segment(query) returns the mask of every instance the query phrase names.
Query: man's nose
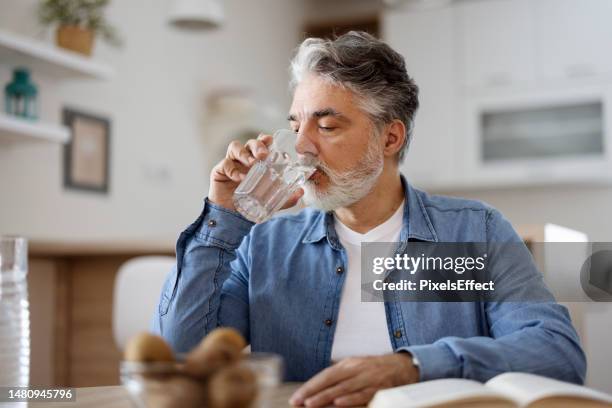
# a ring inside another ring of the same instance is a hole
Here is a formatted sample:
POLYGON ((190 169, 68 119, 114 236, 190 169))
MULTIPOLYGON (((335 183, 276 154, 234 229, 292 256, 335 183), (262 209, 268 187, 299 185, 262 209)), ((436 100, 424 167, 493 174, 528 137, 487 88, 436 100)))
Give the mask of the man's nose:
POLYGON ((305 131, 297 132, 296 149, 297 153, 301 155, 309 154, 314 156, 318 156, 318 151, 315 145, 307 135, 305 131))

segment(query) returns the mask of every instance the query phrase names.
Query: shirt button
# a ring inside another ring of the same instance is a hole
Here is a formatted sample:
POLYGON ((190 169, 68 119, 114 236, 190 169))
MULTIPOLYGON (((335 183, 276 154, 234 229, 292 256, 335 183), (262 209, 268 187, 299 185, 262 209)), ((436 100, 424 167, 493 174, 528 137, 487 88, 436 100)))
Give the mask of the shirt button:
POLYGON ((342 274, 344 272, 344 268, 342 266, 338 266, 340 267, 337 267, 336 272, 338 274, 342 274))
POLYGON ((396 338, 400 338, 402 337, 402 333, 401 330, 396 330, 394 334, 395 339, 396 338))
POLYGON ((330 319, 326 319, 324 322, 327 327, 328 325, 328 327, 332 325, 332 320, 330 319))
POLYGON ((211 227, 211 228, 216 226, 217 224, 218 223, 214 220, 212 219, 208 221, 208 226, 211 227))

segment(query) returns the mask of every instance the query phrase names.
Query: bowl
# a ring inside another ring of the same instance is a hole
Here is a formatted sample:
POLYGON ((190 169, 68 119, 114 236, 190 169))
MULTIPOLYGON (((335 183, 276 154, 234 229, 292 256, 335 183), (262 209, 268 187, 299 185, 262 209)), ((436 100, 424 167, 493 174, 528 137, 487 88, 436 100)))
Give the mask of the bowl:
MULTIPOLYGON (((189 408, 199 408, 206 407, 207 391, 206 383, 187 374, 184 369, 184 363, 185 355, 179 354, 176 362, 144 362, 124 361, 120 362, 120 381, 127 391, 134 406, 138 408, 168 408, 172 407, 189 408)), ((266 407, 273 396, 274 390, 282 383, 283 371, 283 361, 281 356, 271 353, 256 352, 244 355, 242 360, 238 364, 248 367, 255 375, 257 381, 258 395, 257 400, 253 402, 252 407, 266 407)))
POLYGON ((127 391, 134 406, 140 408, 167 408, 171 407, 200 408, 205 406, 206 388, 205 384, 187 375, 183 370, 183 362, 155 362, 147 363, 143 362, 121 361, 120 366, 120 381, 127 391))

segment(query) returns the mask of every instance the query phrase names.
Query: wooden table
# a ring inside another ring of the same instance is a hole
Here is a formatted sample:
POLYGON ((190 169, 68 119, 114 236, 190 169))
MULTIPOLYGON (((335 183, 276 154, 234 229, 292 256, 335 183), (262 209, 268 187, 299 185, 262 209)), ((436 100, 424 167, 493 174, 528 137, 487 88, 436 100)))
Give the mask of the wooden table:
MULTIPOLYGON (((38 406, 51 407, 74 408, 134 408, 129 398, 128 392, 121 386, 103 386, 101 387, 85 387, 76 389, 76 401, 63 403, 30 403, 29 406, 38 407, 38 406)), ((299 387, 300 383, 289 383, 281 386, 274 394, 274 401, 265 408, 281 408, 290 407, 288 401, 293 392, 299 387)))

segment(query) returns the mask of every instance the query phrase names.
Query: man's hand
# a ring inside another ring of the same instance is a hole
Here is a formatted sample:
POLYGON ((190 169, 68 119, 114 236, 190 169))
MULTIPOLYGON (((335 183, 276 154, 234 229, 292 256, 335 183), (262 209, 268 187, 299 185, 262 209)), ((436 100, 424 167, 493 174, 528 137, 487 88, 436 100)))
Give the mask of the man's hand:
MULTIPOLYGON (((269 152, 268 147, 272 144, 273 138, 271 135, 266 135, 262 134, 256 139, 249 139, 245 145, 237 141, 231 142, 227 150, 226 157, 215 166, 212 171, 210 177, 210 185, 208 199, 213 203, 233 211, 235 208, 233 202, 233 194, 236 188, 245 177, 251 166, 258 160, 263 160, 268 156, 269 152)), ((289 208, 295 205, 303 194, 303 190, 298 188, 298 191, 291 196, 282 208, 289 208)))
POLYGON ((298 389, 290 399, 290 403, 295 406, 322 407, 330 405, 341 406, 351 406, 366 405, 378 390, 417 382, 419 377, 418 370, 412 363, 411 354, 403 352, 388 355, 347 358, 327 368, 316 375, 298 389))

